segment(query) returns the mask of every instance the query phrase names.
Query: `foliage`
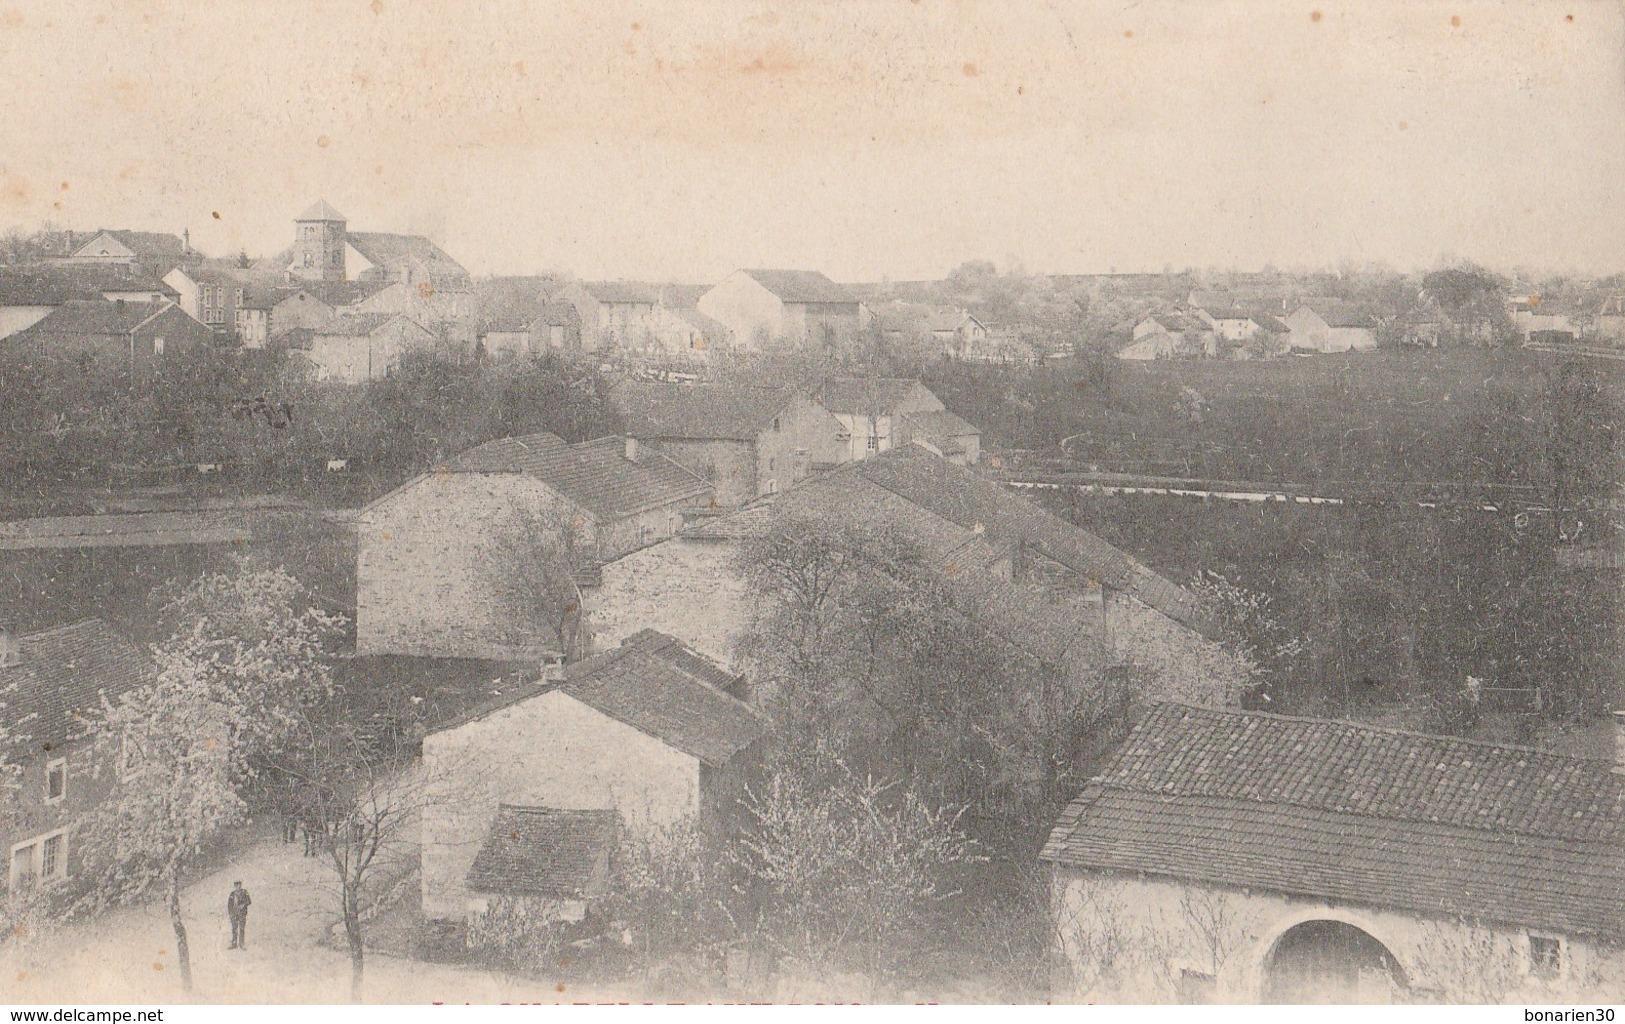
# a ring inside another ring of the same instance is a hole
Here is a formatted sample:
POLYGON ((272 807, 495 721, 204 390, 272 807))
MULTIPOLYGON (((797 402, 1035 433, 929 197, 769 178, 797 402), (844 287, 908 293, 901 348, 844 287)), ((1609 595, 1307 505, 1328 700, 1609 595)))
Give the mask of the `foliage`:
POLYGON ((166 647, 169 656, 185 662, 200 675, 208 696, 232 731, 232 771, 239 780, 252 780, 260 760, 279 746, 302 721, 302 708, 333 694, 327 659, 329 649, 344 620, 313 607, 307 588, 283 569, 257 566, 245 557, 229 572, 210 573, 196 578, 164 605, 161 614, 174 628, 166 647))
POLYGON ((184 988, 191 989, 190 946, 178 903, 183 882, 201 863, 213 838, 244 817, 245 806, 230 782, 231 743, 223 708, 216 701, 216 686, 208 668, 181 650, 155 650, 158 669, 155 682, 124 694, 116 704, 107 705, 94 725, 94 771, 117 776, 109 797, 78 821, 74 836, 84 864, 82 909, 94 912, 111 905, 134 904, 159 895, 166 902, 177 948, 177 961, 184 988))
POLYGON ((745 843, 744 873, 759 902, 764 937, 784 955, 802 961, 822 976, 835 970, 871 967, 889 978, 937 943, 932 926, 957 894, 956 873, 980 858, 973 845, 958 829, 956 814, 929 803, 915 788, 859 775, 826 748, 815 747, 778 762, 766 785, 747 801, 754 822, 745 843))
POLYGON ((489 558, 494 567, 493 592, 503 607, 511 610, 514 620, 524 625, 526 641, 545 637, 552 645, 552 650, 571 661, 580 654, 579 632, 582 618, 582 596, 573 574, 582 567, 585 557, 578 544, 579 529, 568 511, 561 507, 549 510, 515 508, 509 511, 506 520, 496 528, 489 558))
POLYGON ((1219 641, 1247 665, 1255 676, 1272 676, 1291 666, 1304 649, 1302 641, 1290 634, 1277 618, 1272 608, 1273 598, 1267 594, 1239 585, 1218 572, 1207 570, 1198 574, 1186 587, 1216 615, 1219 621, 1219 641))

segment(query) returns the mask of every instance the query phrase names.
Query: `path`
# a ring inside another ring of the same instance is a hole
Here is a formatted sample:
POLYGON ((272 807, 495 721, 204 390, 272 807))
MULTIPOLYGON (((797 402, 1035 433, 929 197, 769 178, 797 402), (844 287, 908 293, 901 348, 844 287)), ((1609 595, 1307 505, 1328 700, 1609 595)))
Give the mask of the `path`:
MULTIPOLYGON (((174 937, 166 914, 158 907, 125 910, 51 934, 29 951, 26 965, 9 966, 0 986, 5 1001, 47 1006, 100 1003, 343 1003, 349 1001, 349 962, 346 952, 316 945, 334 916, 327 908, 336 903, 322 861, 301 857, 302 846, 267 839, 248 848, 231 863, 193 884, 182 896, 190 945, 195 991, 187 1001, 175 969, 174 937), (225 899, 235 879, 241 879, 253 896, 245 951, 228 951, 229 928, 224 909, 225 899)), ((604 993, 560 992, 544 982, 517 982, 493 973, 399 959, 369 952, 364 974, 367 1001, 396 1003, 543 1002, 605 999, 604 993)))

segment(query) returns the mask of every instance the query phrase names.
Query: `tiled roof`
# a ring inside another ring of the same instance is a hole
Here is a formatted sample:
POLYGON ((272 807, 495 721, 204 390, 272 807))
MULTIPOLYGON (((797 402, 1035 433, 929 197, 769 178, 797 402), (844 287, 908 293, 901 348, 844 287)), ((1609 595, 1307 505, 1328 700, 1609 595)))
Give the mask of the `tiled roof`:
POLYGON ((534 473, 545 464, 544 457, 554 454, 568 447, 565 440, 546 432, 517 437, 503 438, 488 442, 460 454, 452 461, 451 468, 467 471, 521 472, 534 473))
POLYGON ((852 415, 884 414, 892 412, 917 388, 922 386, 916 378, 841 378, 826 381, 819 391, 819 401, 829 412, 852 415))
POLYGON ((618 648, 566 667, 562 692, 713 767, 721 767, 765 733, 767 726, 761 715, 727 692, 737 678, 667 635, 647 629, 628 637, 618 648))
POLYGON ((26 749, 38 750, 46 744, 60 744, 84 733, 80 715, 100 709, 103 695, 111 701, 148 681, 151 667, 140 648, 99 619, 88 620, 13 638, 21 653, 19 664, 0 668, 0 713, 18 740, 26 742, 26 749))
POLYGON ((317 221, 346 222, 347 218, 330 205, 327 201, 321 199, 308 208, 295 219, 299 221, 317 221))
POLYGON ((905 413, 901 416, 903 423, 912 434, 929 439, 942 439, 957 438, 980 435, 979 429, 954 413, 946 410, 926 411, 928 412, 905 413))
POLYGON ((702 332, 710 339, 719 341, 726 338, 730 330, 725 324, 693 308, 681 307, 668 307, 667 311, 702 332))
POLYGON ((752 269, 743 272, 786 303, 838 304, 856 304, 858 300, 845 288, 833 282, 819 271, 752 269))
POLYGON ((279 301, 302 291, 329 306, 342 307, 354 305, 389 287, 392 282, 380 280, 350 281, 315 281, 303 282, 298 285, 279 289, 275 301, 279 301))
POLYGON ((593 298, 600 303, 616 304, 658 305, 660 301, 660 286, 648 283, 621 281, 598 281, 596 282, 580 282, 580 286, 593 298))
POLYGON ((1205 634, 1215 628, 1206 610, 1194 595, 1163 577, 1104 540, 1057 517, 1036 504, 965 467, 956 466, 915 447, 901 447, 854 464, 853 471, 966 530, 980 528, 993 537, 1025 543, 1044 556, 1080 574, 1133 597, 1174 620, 1205 634))
POLYGON ((1149 318, 1169 332, 1178 333, 1193 329, 1201 329, 1203 325, 1196 319, 1177 312, 1152 314, 1149 318))
POLYGON ((7 341, 20 341, 26 338, 46 336, 65 336, 80 337, 102 335, 125 335, 147 320, 174 305, 167 301, 147 303, 121 302, 98 299, 89 301, 66 301, 35 324, 11 336, 7 341))
POLYGON ((424 236, 354 231, 345 233, 348 244, 373 265, 383 267, 409 259, 417 260, 428 270, 432 280, 447 277, 465 279, 469 276, 467 270, 432 241, 424 236))
POLYGON ((1086 868, 1134 871, 1406 910, 1431 915, 1497 921, 1572 933, 1625 936, 1625 918, 1618 909, 1625 894, 1625 779, 1606 765, 1528 749, 1337 722, 1166 705, 1155 706, 1107 767, 1063 814, 1041 855, 1044 860, 1086 868))
POLYGON ((112 237, 138 257, 147 258, 179 257, 186 251, 181 237, 166 233, 125 230, 108 230, 104 229, 94 233, 78 251, 82 251, 103 234, 112 237))
POLYGON ((43 264, 29 267, 0 268, 0 306, 54 306, 69 301, 93 301, 101 299, 109 292, 157 292, 172 296, 174 289, 149 274, 130 274, 125 266, 43 264))
POLYGON ((348 337, 363 337, 371 334, 392 321, 399 318, 399 314, 389 313, 353 313, 334 316, 315 331, 316 335, 348 337))
POLYGON ((549 302, 542 305, 531 325, 570 327, 568 326, 579 326, 580 320, 579 313, 574 306, 566 302, 549 302))
POLYGON ((795 393, 789 389, 718 384, 674 384, 628 381, 614 387, 610 396, 630 435, 645 438, 710 439, 752 441, 792 402, 795 393))
POLYGON ((617 845, 620 825, 618 812, 611 810, 571 810, 501 804, 465 879, 470 890, 481 893, 563 899, 600 895, 607 880, 599 869, 617 845))
POLYGON ((645 449, 639 452, 636 462, 626 458, 626 438, 617 435, 560 447, 550 446, 546 441, 520 449, 514 442, 528 443, 543 434, 526 438, 496 440, 453 458, 447 468, 465 471, 519 471, 534 476, 576 504, 605 519, 618 519, 706 494, 711 488, 704 480, 659 453, 645 449))

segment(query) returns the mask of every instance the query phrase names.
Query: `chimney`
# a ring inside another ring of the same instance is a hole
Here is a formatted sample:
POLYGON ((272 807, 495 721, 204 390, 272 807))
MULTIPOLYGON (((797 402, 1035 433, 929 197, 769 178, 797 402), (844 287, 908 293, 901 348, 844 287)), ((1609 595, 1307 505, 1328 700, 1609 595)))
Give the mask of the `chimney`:
POLYGON ((639 458, 638 440, 634 437, 629 435, 625 437, 625 449, 624 453, 627 460, 636 463, 639 458))
POLYGON ((15 666, 21 661, 21 652, 12 625, 9 621, 0 620, 0 668, 15 666))
POLYGON ((556 685, 564 680, 565 664, 563 657, 554 655, 544 660, 541 666, 541 681, 547 685, 556 685))
POLYGON ((1617 710, 1612 713, 1614 728, 1614 766, 1612 770, 1616 773, 1625 774, 1625 710, 1617 710))

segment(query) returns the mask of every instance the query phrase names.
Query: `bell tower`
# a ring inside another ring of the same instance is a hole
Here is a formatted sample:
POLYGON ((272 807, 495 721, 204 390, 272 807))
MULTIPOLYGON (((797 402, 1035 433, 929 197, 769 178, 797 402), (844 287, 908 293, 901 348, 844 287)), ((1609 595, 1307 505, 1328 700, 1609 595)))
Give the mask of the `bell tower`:
POLYGON ((320 200, 295 219, 295 238, 288 272, 294 279, 315 281, 345 281, 346 218, 324 200, 320 200))

